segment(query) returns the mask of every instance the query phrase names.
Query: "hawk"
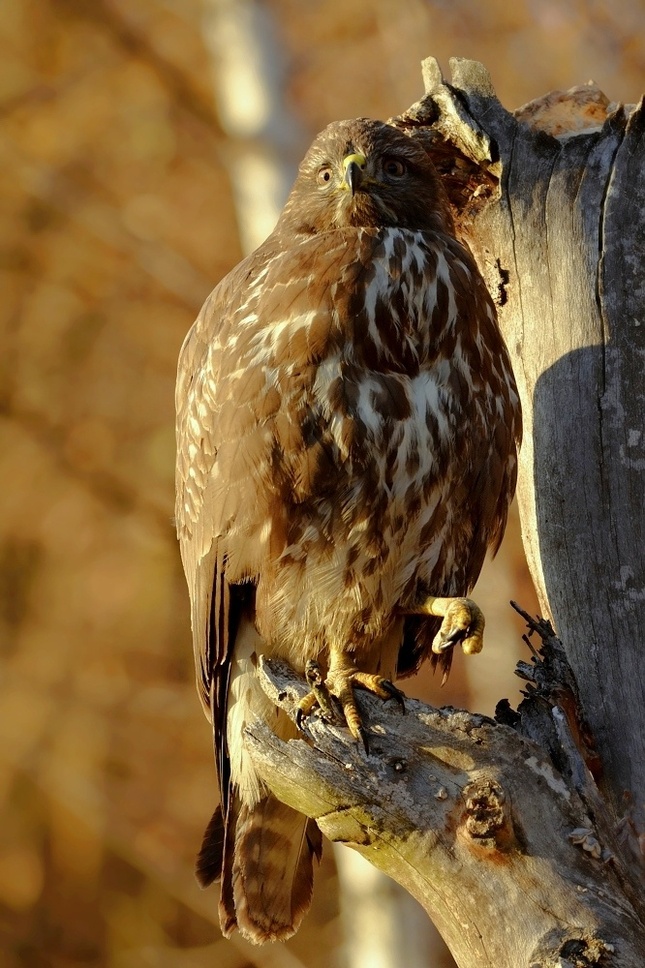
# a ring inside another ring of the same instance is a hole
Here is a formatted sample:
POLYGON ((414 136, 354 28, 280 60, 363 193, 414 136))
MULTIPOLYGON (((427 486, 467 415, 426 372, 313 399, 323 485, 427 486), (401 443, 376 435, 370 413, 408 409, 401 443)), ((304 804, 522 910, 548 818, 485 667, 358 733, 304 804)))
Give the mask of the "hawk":
POLYGON ((467 596, 479 574, 487 550, 499 547, 515 485, 521 414, 514 379, 492 301, 469 251, 457 240, 440 180, 422 145, 386 123, 360 119, 330 124, 310 146, 273 234, 215 287, 185 340, 179 359, 177 390, 177 528, 189 591, 198 692, 213 729, 221 802, 206 830, 197 874, 203 886, 221 877, 220 920, 225 936, 237 928, 252 942, 286 939, 296 931, 311 901, 314 862, 321 855, 321 835, 314 822, 277 801, 263 785, 243 747, 245 724, 261 717, 284 739, 297 735, 296 727, 265 696, 254 673, 259 654, 278 657, 324 682, 300 704, 301 719, 310 714, 324 689, 338 699, 353 735, 367 741, 354 693, 358 687, 402 701, 391 679, 411 674, 428 655, 447 669, 456 642, 468 653, 482 649, 483 616, 467 596))

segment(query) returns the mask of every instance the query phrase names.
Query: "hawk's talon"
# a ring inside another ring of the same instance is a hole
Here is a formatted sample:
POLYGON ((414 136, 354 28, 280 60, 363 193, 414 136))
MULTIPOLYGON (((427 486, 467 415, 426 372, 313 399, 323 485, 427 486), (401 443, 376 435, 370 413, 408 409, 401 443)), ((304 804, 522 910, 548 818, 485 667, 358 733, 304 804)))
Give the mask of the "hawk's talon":
POLYGON ((485 621, 482 611, 470 598, 455 598, 453 599, 435 599, 435 607, 443 617, 442 625, 432 644, 432 651, 436 654, 440 654, 460 644, 465 654, 474 654, 480 652, 483 646, 483 636, 485 621))
POLYGON ((317 695, 312 691, 300 700, 297 707, 295 715, 295 721, 297 728, 303 732, 305 732, 305 721, 318 703, 317 695))
POLYGON ((443 629, 443 623, 433 642, 433 652, 438 653, 444 652, 453 648, 468 637, 470 633, 470 627, 465 629, 459 628, 454 629, 446 634, 443 629))
POLYGON ((380 683, 382 689, 389 694, 385 700, 386 701, 392 699, 396 701, 400 707, 403 714, 406 713, 405 699, 406 697, 402 690, 398 689, 390 680, 382 679, 380 683))
POLYGON ((460 644, 465 654, 479 653, 483 647, 483 637, 485 621, 482 611, 474 601, 466 597, 444 598, 429 596, 417 605, 403 609, 404 614, 436 616, 442 618, 442 624, 432 643, 432 652, 440 655, 460 644))
POLYGON ((308 684, 313 691, 316 686, 322 685, 323 683, 321 668, 318 662, 314 659, 310 659, 306 662, 305 669, 305 677, 308 684))
POLYGON ((358 736, 356 737, 362 744, 366 755, 370 756, 369 735, 363 726, 359 726, 358 729, 358 736))
POLYGON ((319 664, 314 660, 308 660, 305 669, 305 676, 311 691, 299 701, 295 715, 295 721, 298 728, 304 732, 306 719, 317 707, 323 719, 333 724, 346 725, 355 739, 360 743, 369 755, 369 738, 355 700, 354 689, 359 688, 370 692, 384 701, 395 700, 405 714, 405 694, 390 681, 377 674, 367 673, 352 669, 338 668, 330 670, 327 680, 323 680, 319 664))
POLYGON ((405 695, 388 680, 377 674, 363 672, 351 668, 340 668, 331 669, 327 679, 328 686, 333 697, 337 698, 342 709, 345 721, 352 735, 357 741, 361 742, 367 754, 369 754, 369 744, 368 733, 363 725, 362 718, 355 700, 354 689, 359 688, 368 691, 385 701, 394 699, 404 708, 405 695))
POLYGON ((305 667, 305 677, 311 691, 299 702, 296 712, 296 725, 303 731, 303 722, 313 711, 316 707, 320 710, 320 714, 325 721, 334 724, 344 724, 344 716, 337 700, 330 692, 322 676, 320 665, 316 660, 308 660, 305 667))

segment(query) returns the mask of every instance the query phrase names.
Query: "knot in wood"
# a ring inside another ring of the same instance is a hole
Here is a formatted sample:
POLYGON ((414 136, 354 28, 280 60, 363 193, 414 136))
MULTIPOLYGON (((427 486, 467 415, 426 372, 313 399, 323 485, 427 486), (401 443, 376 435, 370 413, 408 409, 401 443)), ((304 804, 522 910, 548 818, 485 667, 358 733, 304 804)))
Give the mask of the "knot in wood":
POLYGON ((468 834, 480 842, 491 841, 487 846, 500 848, 502 840, 506 841, 508 837, 503 834, 511 830, 506 804, 506 796, 500 785, 490 778, 479 778, 466 786, 463 791, 465 804, 464 827, 468 834))
POLYGON ((590 968, 595 965, 606 963, 605 954, 607 950, 602 942, 598 943, 598 939, 592 939, 590 943, 587 939, 571 939, 563 944, 560 954, 560 960, 563 964, 572 968, 590 968))
POLYGON ((557 932, 550 932, 530 957, 529 968, 606 968, 614 962, 615 949, 613 945, 596 936, 586 937, 565 938, 559 937, 557 932))

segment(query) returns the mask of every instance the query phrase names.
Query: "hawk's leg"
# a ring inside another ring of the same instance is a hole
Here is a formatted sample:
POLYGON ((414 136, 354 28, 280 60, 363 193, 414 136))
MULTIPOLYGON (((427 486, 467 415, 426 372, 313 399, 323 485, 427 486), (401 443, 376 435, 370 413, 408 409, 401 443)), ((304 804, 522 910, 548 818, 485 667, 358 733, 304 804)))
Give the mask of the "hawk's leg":
POLYGON ((299 703, 296 719, 297 724, 301 726, 304 718, 312 712, 315 707, 319 706, 325 718, 331 721, 339 721, 335 706, 339 706, 347 726, 354 737, 362 742, 367 752, 369 752, 367 735, 354 695, 354 688, 361 688, 371 692, 385 701, 395 699, 405 712, 404 694, 387 679, 376 674, 362 672, 356 668, 350 656, 344 651, 332 652, 330 658, 330 666, 326 681, 322 681, 319 668, 316 663, 308 662, 306 672, 306 678, 312 689, 299 703))
POLYGON ((477 654, 482 650, 485 621, 482 611, 475 602, 467 598, 439 598, 430 596, 416 606, 404 610, 406 614, 438 616, 443 619, 440 629, 433 641, 432 652, 440 655, 460 643, 465 654, 477 654))
POLYGON ((315 660, 309 659, 305 667, 305 678, 311 690, 299 703, 296 718, 296 723, 300 728, 304 718, 310 714, 317 705, 320 709, 323 718, 332 723, 343 723, 342 708, 331 694, 322 676, 320 665, 315 660))

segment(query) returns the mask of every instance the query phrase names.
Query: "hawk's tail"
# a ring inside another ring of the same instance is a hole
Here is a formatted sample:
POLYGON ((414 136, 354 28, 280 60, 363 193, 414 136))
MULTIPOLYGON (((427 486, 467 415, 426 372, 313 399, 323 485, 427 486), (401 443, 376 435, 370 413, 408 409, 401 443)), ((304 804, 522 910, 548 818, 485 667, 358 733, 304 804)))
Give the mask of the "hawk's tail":
POLYGON ((322 849, 322 836, 314 821, 293 810, 269 795, 250 808, 232 796, 223 828, 221 812, 217 811, 207 828, 197 864, 197 876, 203 886, 217 878, 221 868, 220 922, 223 934, 228 938, 237 927, 246 939, 256 944, 286 940, 296 932, 310 905, 313 887, 314 859, 320 860, 322 849))

